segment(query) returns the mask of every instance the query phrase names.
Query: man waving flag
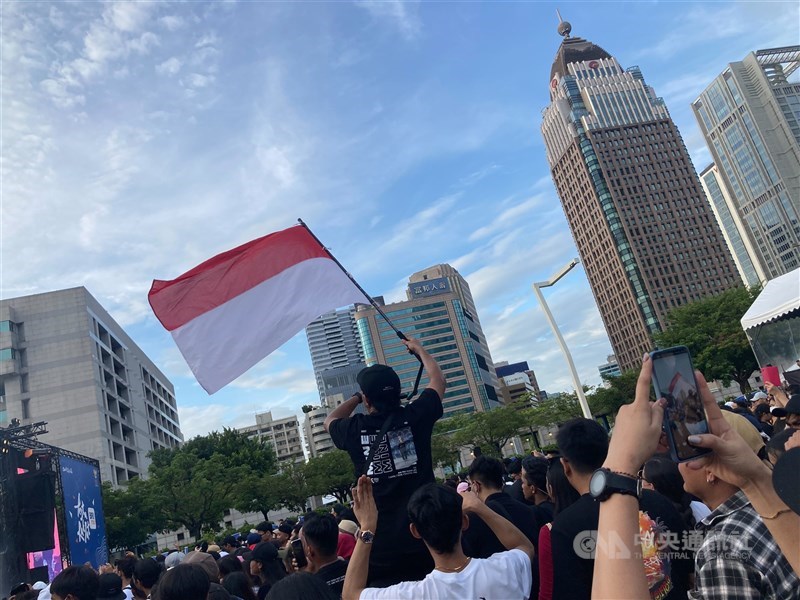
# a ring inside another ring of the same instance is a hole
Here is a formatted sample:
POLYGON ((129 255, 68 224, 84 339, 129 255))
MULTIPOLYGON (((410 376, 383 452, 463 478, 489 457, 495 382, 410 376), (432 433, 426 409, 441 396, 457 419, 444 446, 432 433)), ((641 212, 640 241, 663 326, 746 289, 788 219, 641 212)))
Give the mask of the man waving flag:
POLYGON ((215 393, 278 348, 323 313, 356 302, 372 302, 330 254, 303 224, 260 238, 213 257, 173 280, 153 282, 148 298, 155 315, 171 334, 199 383, 210 394, 215 393))

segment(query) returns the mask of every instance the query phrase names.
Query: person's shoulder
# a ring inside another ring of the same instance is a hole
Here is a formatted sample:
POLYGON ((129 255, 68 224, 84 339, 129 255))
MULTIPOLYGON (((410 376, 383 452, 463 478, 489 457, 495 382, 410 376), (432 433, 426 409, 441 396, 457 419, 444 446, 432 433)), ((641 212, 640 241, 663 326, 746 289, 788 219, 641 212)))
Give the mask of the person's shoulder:
POLYGON ((585 494, 571 505, 558 513, 553 520, 552 531, 580 531, 586 528, 587 521, 594 521, 596 527, 588 527, 588 529, 596 528, 597 521, 599 520, 599 505, 589 494, 585 494))
POLYGON ((419 402, 441 402, 441 398, 439 394, 435 389, 431 388, 425 388, 419 395, 418 397, 411 402, 411 406, 419 402))
POLYGON ((486 559, 477 559, 487 561, 490 563, 517 564, 515 563, 530 564, 530 557, 523 551, 517 548, 496 553, 486 559))
POLYGON ((330 422, 329 429, 329 433, 332 437, 346 435, 354 427, 360 427, 365 415, 357 413, 348 417, 337 418, 330 422))
POLYGON ((345 573, 348 565, 348 561, 343 559, 339 559, 321 568, 316 573, 324 578, 329 578, 330 576, 334 576, 345 573))
POLYGON ((431 595, 424 592, 427 588, 427 578, 420 581, 409 581, 403 582, 384 588, 366 588, 362 590, 358 600, 369 600, 373 599, 378 600, 414 600, 421 598, 429 597, 431 595))
POLYGON ((680 517, 680 515, 674 504, 665 496, 654 490, 643 489, 640 501, 641 508, 649 513, 653 513, 653 515, 665 518, 680 517))
POLYGON ((412 400, 405 408, 410 415, 417 415, 418 418, 423 415, 427 415, 433 420, 438 419, 441 415, 443 409, 441 399, 437 391, 431 388, 425 388, 416 399, 412 400))
POLYGON ((495 512, 508 519, 510 516, 509 510, 510 506, 509 502, 516 502, 506 494, 501 492, 492 495, 487 498, 485 504, 491 508, 495 512))

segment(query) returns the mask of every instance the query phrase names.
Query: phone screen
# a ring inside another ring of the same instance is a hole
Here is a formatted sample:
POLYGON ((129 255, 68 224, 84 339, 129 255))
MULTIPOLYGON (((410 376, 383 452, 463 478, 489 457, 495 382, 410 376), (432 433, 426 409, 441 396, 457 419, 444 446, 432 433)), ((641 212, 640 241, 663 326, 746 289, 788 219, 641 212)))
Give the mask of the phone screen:
POLYGON ((303 568, 308 565, 305 555, 304 550, 302 546, 302 540, 298 538, 291 541, 291 546, 292 554, 297 563, 298 568, 303 568))
POLYGON ((708 424, 698 389, 688 348, 682 346, 652 352, 653 370, 653 380, 656 396, 666 399, 664 426, 669 442, 673 460, 680 462, 687 461, 707 453, 708 449, 700 448, 690 445, 687 439, 690 435, 708 433, 708 424))

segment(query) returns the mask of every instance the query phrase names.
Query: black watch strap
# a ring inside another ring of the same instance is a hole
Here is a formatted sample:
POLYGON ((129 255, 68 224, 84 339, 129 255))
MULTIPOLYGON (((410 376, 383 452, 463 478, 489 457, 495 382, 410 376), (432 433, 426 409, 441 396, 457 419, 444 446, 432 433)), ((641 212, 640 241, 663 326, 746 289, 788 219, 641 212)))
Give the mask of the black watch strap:
POLYGON ((616 493, 633 496, 639 498, 641 495, 641 480, 637 478, 633 478, 629 476, 616 473, 605 468, 602 468, 597 471, 602 471, 604 476, 604 485, 602 489, 599 493, 592 493, 593 497, 598 501, 604 501, 612 495, 616 493))

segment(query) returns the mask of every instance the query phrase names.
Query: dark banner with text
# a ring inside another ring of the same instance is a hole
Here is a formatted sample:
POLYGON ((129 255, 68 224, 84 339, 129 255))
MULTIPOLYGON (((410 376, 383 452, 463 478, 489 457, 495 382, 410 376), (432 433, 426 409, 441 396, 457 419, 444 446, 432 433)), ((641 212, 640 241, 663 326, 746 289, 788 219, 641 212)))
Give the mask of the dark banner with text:
POLYGON ((103 514, 100 473, 95 465, 62 456, 60 460, 60 469, 61 473, 70 561, 73 565, 81 565, 89 562, 96 568, 108 561, 108 551, 103 514))

